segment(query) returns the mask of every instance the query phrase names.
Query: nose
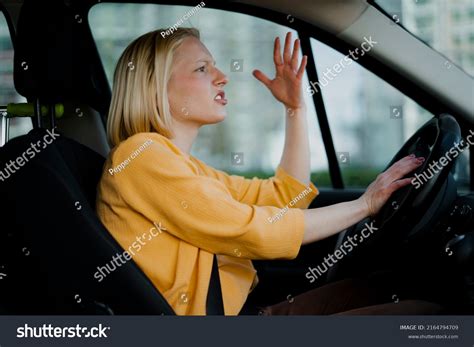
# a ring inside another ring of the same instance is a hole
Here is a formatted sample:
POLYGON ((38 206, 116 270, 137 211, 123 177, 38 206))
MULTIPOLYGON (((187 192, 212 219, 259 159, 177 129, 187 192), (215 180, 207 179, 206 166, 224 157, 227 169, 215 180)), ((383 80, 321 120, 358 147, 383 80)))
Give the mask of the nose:
POLYGON ((216 68, 215 71, 216 69, 217 74, 215 80, 215 84, 219 86, 224 86, 228 83, 229 79, 228 78, 223 72, 216 68))

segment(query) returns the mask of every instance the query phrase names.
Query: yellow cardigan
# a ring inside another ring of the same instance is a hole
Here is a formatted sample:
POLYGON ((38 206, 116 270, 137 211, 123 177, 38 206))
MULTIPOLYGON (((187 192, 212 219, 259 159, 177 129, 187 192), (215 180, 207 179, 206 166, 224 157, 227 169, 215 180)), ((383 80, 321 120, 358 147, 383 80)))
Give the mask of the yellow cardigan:
POLYGON ((104 166, 104 171, 98 187, 97 212, 101 221, 118 242, 128 253, 166 299, 178 315, 205 315, 207 294, 213 261, 213 254, 217 253, 225 315, 237 315, 245 302, 249 293, 258 282, 255 270, 250 259, 294 259, 298 254, 304 234, 304 219, 302 209, 307 207, 319 192, 312 182, 308 187, 287 173, 279 166, 274 177, 267 179, 247 179, 214 169, 192 156, 188 157, 167 138, 157 133, 139 133, 125 140, 112 150, 104 166))

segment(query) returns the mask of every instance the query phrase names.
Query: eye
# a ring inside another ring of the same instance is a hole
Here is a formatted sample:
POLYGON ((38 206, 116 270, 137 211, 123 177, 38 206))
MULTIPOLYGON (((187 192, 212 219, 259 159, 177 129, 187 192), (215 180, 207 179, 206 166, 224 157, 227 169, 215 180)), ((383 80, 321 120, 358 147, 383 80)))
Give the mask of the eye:
POLYGON ((201 66, 203 67, 198 68, 196 71, 205 72, 205 66, 201 66))

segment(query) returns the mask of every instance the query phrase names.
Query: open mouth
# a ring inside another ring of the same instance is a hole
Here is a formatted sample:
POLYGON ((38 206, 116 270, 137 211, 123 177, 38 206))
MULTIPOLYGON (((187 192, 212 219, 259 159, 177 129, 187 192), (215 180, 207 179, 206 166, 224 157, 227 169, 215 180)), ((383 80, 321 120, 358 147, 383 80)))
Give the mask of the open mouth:
POLYGON ((214 100, 222 105, 226 105, 228 101, 227 100, 226 98, 225 100, 225 92, 222 91, 218 93, 214 99, 214 100))

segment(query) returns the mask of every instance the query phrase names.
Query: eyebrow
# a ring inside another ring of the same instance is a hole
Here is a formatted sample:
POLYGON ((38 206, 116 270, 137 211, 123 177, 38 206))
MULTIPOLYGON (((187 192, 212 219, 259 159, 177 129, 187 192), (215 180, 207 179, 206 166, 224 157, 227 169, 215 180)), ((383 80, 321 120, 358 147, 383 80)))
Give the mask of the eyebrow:
MULTIPOLYGON (((202 59, 195 61, 198 62, 204 62, 208 64, 211 62, 210 60, 206 59, 202 59)), ((216 61, 214 60, 212 61, 214 66, 216 65, 216 61)))

